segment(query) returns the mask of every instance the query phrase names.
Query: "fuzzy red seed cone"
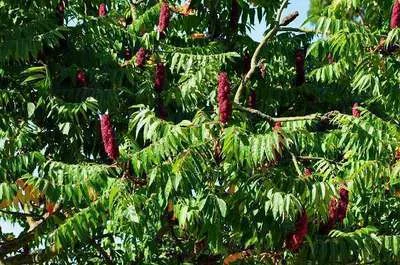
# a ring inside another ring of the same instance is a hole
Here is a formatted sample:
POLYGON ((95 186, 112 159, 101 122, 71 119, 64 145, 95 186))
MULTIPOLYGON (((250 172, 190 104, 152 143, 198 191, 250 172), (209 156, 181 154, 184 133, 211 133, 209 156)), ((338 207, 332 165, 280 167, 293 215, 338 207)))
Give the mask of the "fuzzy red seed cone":
POLYGON ((304 51, 300 49, 299 48, 296 52, 295 57, 295 61, 296 79, 296 85, 299 86, 305 83, 305 58, 304 51))
POLYGON ((359 118, 361 115, 361 113, 358 109, 359 105, 358 103, 354 103, 352 109, 352 116, 356 118, 359 118))
POLYGON ((136 58, 135 63, 137 67, 143 67, 145 65, 146 59, 146 50, 144 48, 140 48, 136 54, 136 58))
POLYGON ((76 82, 79 87, 82 87, 87 86, 87 82, 86 73, 82 70, 78 70, 76 74, 76 82))
POLYGON ((390 25, 391 29, 394 29, 400 27, 400 2, 399 0, 395 0, 393 7, 391 16, 390 25))
POLYGON ((161 8, 159 18, 158 28, 158 32, 163 33, 165 32, 168 27, 170 18, 170 10, 169 5, 167 2, 163 2, 161 6, 161 8))
POLYGON ((156 66, 155 76, 154 87, 157 93, 163 92, 162 91, 164 87, 166 75, 165 67, 162 63, 158 63, 156 66))
POLYGON ((251 90, 249 95, 247 103, 249 108, 253 108, 253 110, 256 106, 256 92, 253 90, 251 90))
POLYGON ((305 211, 304 210, 298 219, 296 223, 295 230, 292 234, 291 232, 286 239, 286 248, 293 252, 297 252, 301 247, 308 232, 308 219, 307 215, 305 211))
POLYGON ((337 221, 341 223, 342 223, 346 215, 348 205, 349 201, 348 193, 349 193, 347 189, 343 188, 341 188, 339 192, 340 197, 339 200, 337 210, 337 221))
POLYGON ((226 72, 221 72, 218 77, 218 95, 219 115, 220 121, 221 123, 226 124, 230 119, 232 112, 232 105, 229 97, 230 91, 230 82, 228 76, 226 72))
POLYGON ((240 13, 240 8, 237 0, 232 0, 231 8, 230 21, 230 27, 233 33, 236 33, 238 30, 238 25, 240 13))
POLYGON ((105 115, 101 115, 100 119, 101 129, 101 133, 105 151, 110 159, 115 160, 117 160, 119 156, 119 151, 116 140, 114 131, 112 127, 110 116, 107 114, 103 114, 105 115))
POLYGON ((99 17, 103 17, 107 15, 107 9, 105 4, 103 3, 101 3, 98 8, 98 15, 99 17))
POLYGON ((334 198, 332 198, 329 203, 328 210, 328 218, 327 222, 320 227, 320 229, 321 233, 326 234, 328 234, 334 227, 337 220, 337 211, 338 201, 334 198))

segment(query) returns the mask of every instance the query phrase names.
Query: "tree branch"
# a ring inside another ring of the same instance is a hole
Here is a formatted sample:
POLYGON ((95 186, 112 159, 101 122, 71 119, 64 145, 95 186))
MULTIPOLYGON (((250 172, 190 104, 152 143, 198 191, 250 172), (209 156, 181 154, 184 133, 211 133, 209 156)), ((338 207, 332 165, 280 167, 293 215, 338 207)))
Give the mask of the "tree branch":
POLYGON ((316 31, 308 29, 302 28, 286 27, 282 27, 278 30, 284 32, 294 32, 311 33, 316 31))
POLYGON ((238 110, 250 113, 250 114, 257 115, 271 124, 278 122, 296 121, 315 120, 319 119, 322 120, 327 120, 331 119, 331 116, 333 116, 339 112, 335 111, 332 111, 327 113, 323 115, 319 114, 319 113, 302 116, 284 117, 273 117, 262 112, 258 110, 250 108, 248 108, 236 103, 233 103, 233 107, 238 110))
MULTIPOLYGON (((31 241, 34 240, 37 230, 41 229, 45 225, 46 221, 51 215, 49 213, 45 213, 47 214, 44 214, 42 219, 36 222, 31 226, 27 232, 12 240, 4 242, 0 245, 0 256, 4 256, 9 253, 16 251, 22 247, 22 246, 31 241)), ((59 205, 57 203, 53 210, 57 211, 59 209, 59 205)))
POLYGON ((261 41, 255 51, 252 57, 250 70, 248 72, 242 80, 240 85, 235 95, 234 100, 235 104, 240 102, 240 98, 247 83, 249 81, 257 66, 257 63, 258 57, 262 49, 271 38, 275 36, 282 24, 280 24, 281 17, 284 9, 287 5, 289 0, 284 0, 281 5, 277 13, 277 15, 274 22, 272 27, 267 33, 261 41))
POLYGON ((40 218, 44 218, 41 216, 30 213, 16 212, 8 211, 0 209, 0 213, 6 214, 13 215, 24 218, 27 217, 40 218))
POLYGON ((35 264, 42 264, 58 254, 58 252, 55 247, 51 247, 50 249, 44 250, 39 251, 32 254, 20 254, 4 259, 4 265, 14 265, 35 264))

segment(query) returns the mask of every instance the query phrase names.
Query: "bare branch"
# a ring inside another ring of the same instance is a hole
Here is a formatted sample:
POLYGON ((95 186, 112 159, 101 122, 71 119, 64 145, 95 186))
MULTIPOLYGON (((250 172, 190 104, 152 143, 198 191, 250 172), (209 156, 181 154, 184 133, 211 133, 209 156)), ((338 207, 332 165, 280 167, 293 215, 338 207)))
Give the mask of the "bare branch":
POLYGON ((235 104, 240 102, 240 98, 247 83, 249 81, 257 66, 258 57, 262 49, 270 39, 274 37, 278 31, 280 27, 280 22, 282 14, 284 9, 287 5, 289 0, 284 0, 281 5, 277 13, 275 20, 272 25, 272 27, 267 33, 261 41, 255 51, 252 57, 250 70, 248 72, 242 80, 240 85, 235 95, 234 100, 235 104))
POLYGON ((303 116, 283 117, 273 117, 258 110, 250 108, 248 108, 236 103, 233 104, 233 105, 235 109, 249 113, 260 117, 260 118, 264 119, 271 124, 278 122, 296 121, 315 120, 320 119, 322 120, 331 118, 331 116, 338 112, 335 111, 326 113, 327 114, 322 115, 318 113, 303 116))
POLYGON ((36 214, 29 213, 17 212, 9 211, 0 209, 0 213, 12 215, 23 218, 28 217, 39 218, 43 218, 43 217, 36 214))

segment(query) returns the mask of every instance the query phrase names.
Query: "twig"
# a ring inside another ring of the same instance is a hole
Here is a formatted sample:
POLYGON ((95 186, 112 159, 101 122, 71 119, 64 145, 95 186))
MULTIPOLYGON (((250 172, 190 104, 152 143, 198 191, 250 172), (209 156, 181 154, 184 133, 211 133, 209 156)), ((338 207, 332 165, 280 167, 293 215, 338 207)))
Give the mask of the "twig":
POLYGON ((287 5, 289 0, 284 0, 281 5, 277 13, 277 15, 274 22, 272 27, 267 33, 261 41, 255 51, 252 57, 250 70, 248 72, 242 80, 240 85, 235 95, 234 100, 235 103, 239 103, 241 95, 247 82, 249 81, 257 66, 257 63, 258 57, 262 49, 271 38, 275 36, 282 24, 280 24, 281 17, 284 9, 287 5))
POLYGON ((325 160, 332 163, 338 163, 337 161, 330 159, 322 157, 318 157, 306 156, 297 156, 298 159, 303 160, 309 161, 314 160, 325 160))
POLYGON ((329 119, 332 114, 337 112, 329 112, 323 115, 319 114, 319 113, 302 116, 284 117, 273 117, 262 112, 258 110, 250 108, 248 108, 236 103, 233 104, 233 105, 235 109, 236 109, 250 113, 258 116, 265 120, 271 124, 278 122, 297 121, 312 120, 321 119, 321 120, 325 119, 329 119))
POLYGON ((237 103, 233 103, 233 107, 238 110, 251 113, 252 114, 256 115, 260 117, 270 123, 272 123, 274 122, 274 118, 273 117, 262 112, 258 110, 250 108, 245 107, 237 103))
POLYGON ((2 213, 11 215, 15 215, 19 217, 25 218, 26 217, 32 217, 41 219, 44 217, 30 213, 16 212, 8 211, 4 210, 0 210, 0 213, 2 213))
POLYGON ((289 153, 291 154, 293 163, 297 172, 299 176, 302 176, 303 174, 298 165, 298 163, 296 157, 293 153, 289 153))
POLYGON ((312 30, 303 28, 285 27, 282 27, 278 30, 284 32, 297 32, 308 33, 312 33, 316 31, 312 30))

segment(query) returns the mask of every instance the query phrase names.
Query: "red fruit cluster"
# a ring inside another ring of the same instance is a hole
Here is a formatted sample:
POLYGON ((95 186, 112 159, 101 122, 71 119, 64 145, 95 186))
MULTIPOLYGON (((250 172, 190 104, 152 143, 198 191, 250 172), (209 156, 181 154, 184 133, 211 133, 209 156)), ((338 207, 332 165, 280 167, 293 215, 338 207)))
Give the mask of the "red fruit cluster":
POLYGON ((232 110, 232 104, 231 104, 229 96, 230 92, 230 84, 228 76, 226 72, 221 72, 218 77, 218 96, 219 114, 220 122, 224 124, 228 122, 231 116, 232 110))
POLYGON ((231 8, 230 21, 230 27, 233 33, 237 32, 238 28, 239 16, 239 5, 237 0, 232 0, 231 8))
POLYGON ((76 82, 79 87, 82 87, 87 86, 87 80, 85 72, 82 70, 78 70, 76 74, 76 82))
POLYGON ((65 11, 66 3, 64 0, 60 0, 58 4, 57 5, 56 10, 56 14, 58 22, 58 25, 63 26, 64 24, 64 15, 65 11))
POLYGON ((304 175, 306 176, 310 176, 314 173, 313 172, 311 168, 305 168, 304 171, 304 175))
POLYGON ((359 118, 361 115, 361 113, 358 109, 359 105, 358 103, 354 103, 352 109, 352 116, 356 118, 359 118))
POLYGON ((106 4, 102 3, 101 3, 98 8, 98 16, 101 17, 105 16, 107 15, 107 11, 106 4))
POLYGON ((394 29, 400 27, 400 0, 395 0, 395 2, 393 6, 391 17, 390 25, 391 29, 394 29))
POLYGON ((343 188, 341 188, 339 192, 339 196, 340 196, 336 212, 337 220, 340 223, 342 223, 346 215, 348 205, 349 201, 349 193, 347 189, 343 188))
POLYGON ((136 58, 135 62, 137 67, 143 67, 145 63, 146 59, 146 50, 144 48, 140 48, 136 54, 136 58))
POLYGON ((296 85, 299 86, 305 83, 305 55, 303 50, 299 49, 296 52, 295 56, 295 60, 296 78, 296 85))
POLYGON ((249 108, 253 108, 254 109, 256 105, 256 92, 253 90, 251 90, 247 101, 248 105, 249 108))
POLYGON ((306 236, 308 232, 308 218, 306 213, 303 209, 303 211, 297 221, 294 232, 288 235, 286 239, 286 248, 292 251, 293 252, 297 252, 301 247, 306 236))
POLYGON ((342 223, 346 215, 349 200, 348 197, 348 190, 344 188, 341 188, 339 192, 339 200, 335 199, 332 199, 329 204, 328 209, 328 220, 326 224, 325 224, 321 227, 321 231, 324 233, 329 233, 333 228, 337 222, 342 223))
POLYGON ((170 17, 170 10, 169 5, 167 2, 163 2, 161 6, 161 8, 159 18, 158 28, 158 32, 163 33, 164 33, 167 28, 168 28, 170 17))
POLYGON ((100 116, 101 131, 102 137, 103 142, 105 150, 109 158, 113 160, 117 160, 119 156, 119 151, 116 140, 114 131, 112 127, 110 117, 108 114, 105 114, 100 116))
POLYGON ((156 66, 155 79, 154 83, 154 87, 157 93, 158 93, 162 92, 165 83, 166 73, 164 64, 160 63, 159 62, 156 66))

